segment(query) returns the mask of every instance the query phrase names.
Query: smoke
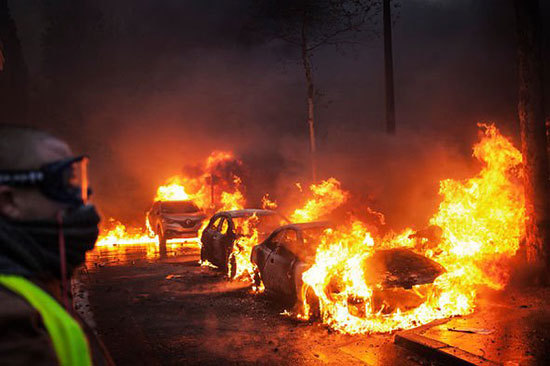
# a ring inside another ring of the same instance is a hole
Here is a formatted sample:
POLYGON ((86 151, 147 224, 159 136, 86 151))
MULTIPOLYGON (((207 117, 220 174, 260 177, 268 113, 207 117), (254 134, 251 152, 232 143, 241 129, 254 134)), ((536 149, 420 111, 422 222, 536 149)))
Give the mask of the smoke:
MULTIPOLYGON (((310 178, 306 118, 304 76, 295 50, 279 41, 248 44, 241 38, 251 2, 201 1, 197 2, 128 0, 115 2, 103 0, 39 2, 29 1, 10 1, 31 71, 33 125, 49 129, 67 139, 77 151, 90 154, 95 198, 104 215, 116 217, 125 222, 141 222, 158 186, 169 177, 182 172, 191 173, 214 150, 233 150, 245 167, 247 199, 250 205, 258 205, 266 191, 284 207, 292 205, 298 181, 308 185, 310 178), (36 34, 42 34, 42 43, 36 42, 36 34)), ((357 47, 340 50, 322 47, 313 57, 315 83, 320 93, 316 111, 320 177, 337 177, 358 202, 385 213, 388 226, 422 225, 438 205, 438 181, 445 178, 461 178, 476 170, 470 150, 476 135, 476 122, 493 120, 505 134, 517 138, 516 113, 515 41, 512 6, 498 1, 425 2, 416 0, 404 2, 395 17, 394 36, 398 135, 392 138, 384 134, 383 60, 381 39, 366 38, 357 47)))

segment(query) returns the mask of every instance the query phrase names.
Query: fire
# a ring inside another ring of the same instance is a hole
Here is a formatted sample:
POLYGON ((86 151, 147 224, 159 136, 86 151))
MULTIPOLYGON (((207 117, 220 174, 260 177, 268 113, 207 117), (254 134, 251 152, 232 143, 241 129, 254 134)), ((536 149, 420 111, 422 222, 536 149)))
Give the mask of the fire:
POLYGON ((240 177, 231 172, 229 177, 220 177, 225 166, 232 164, 240 165, 241 164, 230 151, 213 151, 203 164, 203 174, 197 177, 187 177, 179 175, 169 178, 166 183, 158 188, 156 194, 155 201, 166 201, 191 200, 198 206, 203 209, 211 208, 215 205, 216 195, 216 188, 221 186, 221 192, 218 192, 219 199, 222 205, 221 209, 226 210, 240 208, 244 207, 244 197, 240 189, 242 185, 242 181, 240 177))
POLYGON ((140 229, 129 229, 121 223, 111 218, 108 221, 95 246, 111 246, 117 244, 138 244, 149 243, 154 240, 147 233, 140 229))
POLYGON ((480 125, 484 130, 484 136, 481 142, 474 147, 474 157, 484 163, 484 167, 477 176, 465 182, 457 182, 449 179, 441 182, 440 193, 444 198, 440 205, 439 210, 429 222, 442 228, 444 239, 438 249, 442 253, 434 254, 435 259, 449 269, 468 267, 476 272, 476 278, 471 274, 464 279, 471 282, 484 284, 496 289, 501 288, 506 284, 508 277, 505 266, 498 264, 501 260, 514 255, 519 248, 519 243, 524 234, 525 209, 523 187, 520 182, 522 155, 493 125, 480 125))
POLYGON ((243 221, 242 225, 235 229, 239 232, 238 237, 235 241, 232 252, 230 256, 228 268, 228 276, 233 279, 239 279, 245 281, 252 281, 254 270, 252 263, 250 259, 253 247, 259 243, 259 234, 257 226, 259 222, 259 219, 255 214, 243 221))
POLYGON ((240 188, 242 184, 241 178, 234 176, 233 181, 235 188, 233 192, 228 192, 226 191, 222 192, 220 200, 221 204, 220 211, 237 210, 242 209, 246 206, 246 200, 240 188))
MULTIPOLYGON (((329 213, 348 200, 349 193, 341 189, 341 183, 335 178, 332 177, 318 184, 312 184, 309 188, 313 197, 308 200, 302 208, 296 209, 290 217, 292 222, 305 222, 314 221, 329 213)), ((301 186, 298 182, 297 187, 302 191, 301 186)))
MULTIPOLYGON (((321 237, 314 263, 302 276, 304 284, 303 292, 312 291, 318 299, 321 320, 335 330, 349 334, 379 332, 390 332, 397 329, 409 329, 438 319, 471 313, 474 309, 477 291, 482 285, 497 289, 505 285, 508 277, 505 262, 517 252, 522 237, 525 217, 522 185, 520 180, 522 159, 519 151, 492 125, 479 125, 483 132, 481 141, 474 146, 474 155, 482 164, 482 170, 474 177, 466 181, 445 180, 440 183, 441 204, 438 211, 430 220, 431 225, 425 236, 432 239, 415 238, 411 229, 393 237, 375 238, 363 222, 355 220, 337 230, 327 229, 321 237), (366 260, 374 255, 376 249, 408 247, 436 261, 447 270, 430 285, 415 285, 411 292, 416 296, 417 306, 392 307, 385 301, 377 300, 384 287, 367 283, 370 269, 365 267, 366 260)), ((309 303, 303 294, 304 301, 301 318, 309 318, 309 303)))
POLYGON ((184 182, 184 178, 179 176, 174 176, 168 180, 166 184, 158 187, 156 196, 154 201, 166 201, 189 200, 190 196, 186 191, 186 182, 184 182))
MULTIPOLYGON (((154 201, 167 201, 192 200, 197 206, 206 211, 219 210, 232 210, 244 208, 246 201, 242 189, 242 181, 238 175, 238 169, 242 164, 230 151, 214 151, 206 159, 202 165, 202 174, 193 177, 180 175, 173 176, 157 189, 154 201)), ((144 228, 140 227, 128 228, 116 220, 111 218, 102 230, 97 245, 127 244, 148 243, 155 241, 151 228, 146 217, 144 228)), ((205 220, 199 233, 199 237, 207 223, 205 220)))
POLYGON ((278 206, 277 202, 274 201, 270 199, 270 197, 268 193, 266 193, 262 198, 262 208, 264 209, 273 210, 277 208, 278 206))
MULTIPOLYGON (((336 178, 330 178, 318 184, 313 184, 309 187, 311 192, 312 198, 306 201, 303 208, 296 209, 291 217, 291 221, 298 222, 312 221, 329 213, 342 204, 347 200, 349 193, 341 189, 341 184, 336 178)), ((251 281, 254 271, 253 265, 250 260, 252 248, 259 243, 259 235, 257 227, 259 220, 255 215, 244 221, 242 225, 236 229, 241 233, 235 243, 231 255, 233 259, 229 261, 228 274, 229 278, 251 281)), ((262 199, 262 207, 265 209, 275 209, 278 204, 270 199, 269 194, 265 194, 262 199)), ((299 182, 297 185, 302 192, 299 182)))

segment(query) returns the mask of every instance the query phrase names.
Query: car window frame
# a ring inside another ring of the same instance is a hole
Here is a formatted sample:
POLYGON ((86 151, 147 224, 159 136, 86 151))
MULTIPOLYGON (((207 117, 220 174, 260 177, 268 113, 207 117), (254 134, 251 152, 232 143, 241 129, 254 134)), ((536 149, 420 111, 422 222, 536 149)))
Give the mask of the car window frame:
POLYGON ((274 252, 278 245, 273 241, 275 237, 276 237, 286 230, 284 229, 279 229, 275 231, 265 240, 265 246, 270 250, 274 252))
POLYGON ((212 217, 207 227, 208 230, 211 230, 218 231, 219 221, 216 225, 216 221, 223 218, 224 217, 220 215, 216 215, 212 217))
POLYGON ((220 222, 218 226, 218 230, 217 230, 221 235, 225 236, 229 234, 231 230, 230 226, 230 222, 227 216, 221 216, 222 220, 220 222), (224 232, 222 230, 225 222, 227 222, 227 230, 228 231, 224 232))
POLYGON ((297 249, 301 244, 301 238, 299 230, 297 230, 293 228, 288 228, 284 230, 283 230, 285 235, 283 235, 283 241, 278 243, 278 244, 275 250, 280 254, 286 252, 291 253, 295 258, 297 255, 293 249, 297 249), (291 248, 288 244, 287 246, 288 242, 286 239, 289 232, 294 232, 295 236, 294 243, 295 241, 296 248, 291 248), (282 253, 279 248, 283 249, 282 253))

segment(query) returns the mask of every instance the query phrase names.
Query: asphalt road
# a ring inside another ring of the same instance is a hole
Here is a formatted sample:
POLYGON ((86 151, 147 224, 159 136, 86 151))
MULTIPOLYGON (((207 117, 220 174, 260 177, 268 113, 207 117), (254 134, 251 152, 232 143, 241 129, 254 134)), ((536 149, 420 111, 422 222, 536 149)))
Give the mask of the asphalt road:
POLYGON ((252 294, 247 284, 227 281, 222 274, 211 268, 198 266, 199 251, 197 243, 171 245, 167 258, 159 259, 155 246, 119 246, 112 249, 99 249, 88 256, 87 271, 81 271, 77 296, 78 306, 88 320, 94 323, 96 330, 119 365, 179 365, 184 364, 217 365, 240 364, 313 365, 329 364, 348 365, 362 364, 375 365, 410 365, 429 364, 417 355, 394 344, 392 335, 369 335, 351 336, 334 333, 320 324, 299 322, 281 314, 286 309, 263 294, 252 294))

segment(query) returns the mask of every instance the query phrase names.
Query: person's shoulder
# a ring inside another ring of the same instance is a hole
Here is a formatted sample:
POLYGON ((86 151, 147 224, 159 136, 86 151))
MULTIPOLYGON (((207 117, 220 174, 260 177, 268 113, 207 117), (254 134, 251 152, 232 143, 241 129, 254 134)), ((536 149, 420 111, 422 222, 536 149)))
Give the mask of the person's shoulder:
POLYGON ((11 317, 35 317, 39 315, 37 310, 33 308, 31 304, 27 302, 24 298, 19 295, 0 285, 0 318, 11 317))
POLYGON ((45 327, 40 313, 29 303, 24 298, 0 285, 0 365, 6 364, 13 365, 57 365, 57 358, 53 348, 53 344, 45 327))

